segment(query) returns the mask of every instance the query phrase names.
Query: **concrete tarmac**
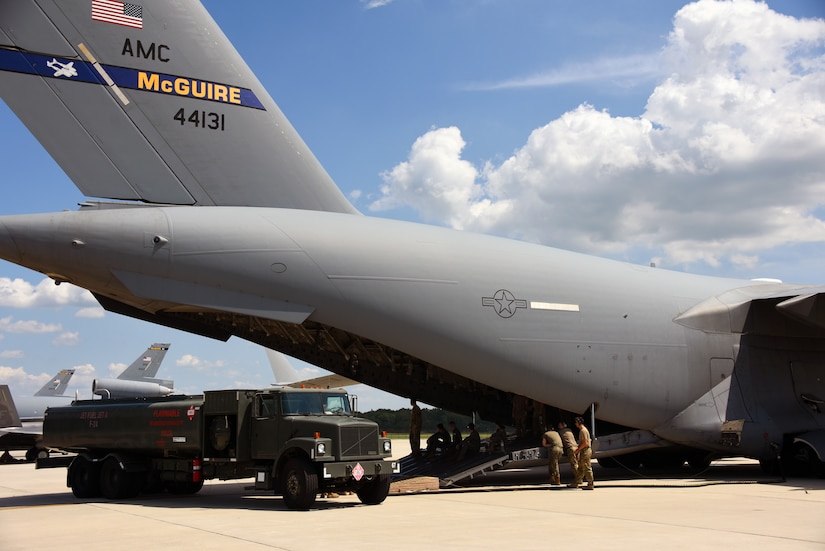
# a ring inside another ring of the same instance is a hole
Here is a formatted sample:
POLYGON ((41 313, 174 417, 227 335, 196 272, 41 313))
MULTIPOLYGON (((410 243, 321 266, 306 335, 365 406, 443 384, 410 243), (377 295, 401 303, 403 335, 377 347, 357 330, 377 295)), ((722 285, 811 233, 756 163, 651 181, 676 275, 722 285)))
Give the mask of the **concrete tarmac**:
MULTIPOLYGON (((252 481, 209 481, 197 496, 156 496, 119 501, 75 499, 65 484, 66 469, 35 470, 32 464, 0 465, 0 550, 11 551, 51 547, 74 550, 151 549, 222 550, 271 549, 297 551, 339 550, 471 549, 547 549, 562 545, 576 545, 589 549, 603 548, 730 549, 825 549, 825 480, 804 479, 776 482, 762 474, 755 462, 742 459, 718 460, 705 472, 647 478, 595 465, 596 491, 586 491, 546 485, 546 468, 496 472, 475 479, 463 488, 416 494, 391 495, 381 506, 363 506, 355 496, 318 500, 315 509, 303 512, 287 510, 280 498, 246 489, 252 481)), ((570 481, 569 467, 562 467, 563 480, 570 481)), ((396 441, 396 455, 405 452, 396 441)))

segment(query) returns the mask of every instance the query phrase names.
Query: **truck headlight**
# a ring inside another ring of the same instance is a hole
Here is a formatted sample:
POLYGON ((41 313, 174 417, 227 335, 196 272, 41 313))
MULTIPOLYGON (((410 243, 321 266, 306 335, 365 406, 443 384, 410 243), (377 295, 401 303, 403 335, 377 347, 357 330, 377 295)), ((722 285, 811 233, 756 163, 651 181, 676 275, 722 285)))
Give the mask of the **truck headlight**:
POLYGON ((318 443, 316 446, 316 451, 317 455, 324 455, 326 450, 326 446, 325 443, 318 443))
POLYGON ((389 440, 387 440, 383 442, 383 449, 384 453, 391 453, 391 441, 389 440))

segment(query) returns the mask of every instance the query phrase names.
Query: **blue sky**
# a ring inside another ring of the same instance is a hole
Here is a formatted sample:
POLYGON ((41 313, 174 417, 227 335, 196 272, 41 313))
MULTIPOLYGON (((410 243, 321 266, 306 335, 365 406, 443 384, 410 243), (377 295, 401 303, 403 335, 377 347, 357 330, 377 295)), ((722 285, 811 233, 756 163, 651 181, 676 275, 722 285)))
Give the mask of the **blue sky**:
MULTIPOLYGON (((537 0, 288 0, 270 3, 212 0, 203 2, 344 193, 363 213, 501 235, 662 268, 741 278, 772 277, 791 282, 824 283, 825 262, 825 5, 819 0, 756 2, 597 1, 577 3, 537 0)), ((88 396, 92 377, 114 375, 153 341, 173 343, 159 376, 175 379, 177 388, 188 392, 235 386, 266 386, 273 379, 263 350, 238 339, 222 343, 103 312, 85 292, 67 285, 56 287, 39 274, 5 263, 0 264, 0 381, 20 393, 32 393, 59 368, 79 369, 69 389, 88 396)), ((69 210, 84 198, 5 105, 0 103, 0 158, 5 214, 69 210)), ((361 409, 405 406, 407 402, 361 386, 356 388, 361 409)), ((306 377, 318 374, 311 366, 295 362, 306 377)))

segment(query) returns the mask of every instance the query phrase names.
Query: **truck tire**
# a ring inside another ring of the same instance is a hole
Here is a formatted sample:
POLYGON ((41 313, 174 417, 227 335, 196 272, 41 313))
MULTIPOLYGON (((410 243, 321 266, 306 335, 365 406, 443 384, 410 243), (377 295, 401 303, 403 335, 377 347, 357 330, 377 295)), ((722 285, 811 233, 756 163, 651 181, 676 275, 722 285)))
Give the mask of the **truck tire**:
POLYGON ((283 498, 286 505, 291 509, 305 510, 311 507, 315 501, 318 488, 318 477, 310 462, 303 458, 297 457, 288 460, 283 469, 281 478, 283 490, 283 498))
POLYGON ((166 487, 170 493, 177 495, 190 495, 198 493, 202 489, 204 482, 202 481, 194 482, 190 481, 188 482, 176 481, 167 483, 166 487))
POLYGON ((390 474, 382 474, 374 477, 370 480, 364 483, 360 488, 356 490, 356 493, 362 503, 368 505, 374 505, 382 503, 386 498, 389 492, 390 486, 390 474))
POLYGON ((34 447, 27 450, 25 454, 25 459, 29 462, 33 462, 37 459, 41 457, 48 458, 48 450, 40 448, 34 447))
POLYGON ((81 456, 77 456, 69 468, 68 474, 69 484, 72 490, 74 496, 81 499, 97 497, 100 495, 100 486, 99 465, 81 456))
POLYGON ((139 488, 138 478, 135 473, 129 473, 122 468, 119 461, 114 457, 110 457, 103 462, 100 474, 100 488, 102 495, 108 499, 120 499, 134 497, 138 494, 139 488))

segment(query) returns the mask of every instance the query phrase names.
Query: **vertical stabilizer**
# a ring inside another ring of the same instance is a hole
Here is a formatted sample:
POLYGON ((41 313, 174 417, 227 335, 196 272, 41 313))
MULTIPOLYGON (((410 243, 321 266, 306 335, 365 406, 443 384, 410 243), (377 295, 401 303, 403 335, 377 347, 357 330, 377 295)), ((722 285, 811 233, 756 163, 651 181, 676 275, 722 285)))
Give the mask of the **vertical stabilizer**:
POLYGON ((0 428, 14 427, 18 427, 22 426, 17 410, 8 385, 0 385, 0 428))
POLYGON ((282 353, 269 349, 265 349, 267 357, 277 384, 284 385, 298 381, 300 377, 297 371, 291 365, 282 353))
POLYGON ((168 204, 260 206, 356 213, 203 6, 196 0, 137 0, 133 3, 104 0, 9 0, 0 2, 0 95, 86 196, 168 204))
POLYGON ((334 373, 330 373, 309 379, 302 379, 299 373, 289 362, 284 354, 270 349, 265 349, 277 385, 299 388, 340 388, 359 384, 359 382, 349 378, 334 373))
POLYGON ((155 377, 164 358, 170 346, 170 343, 154 343, 117 377, 117 379, 139 381, 155 377))
POLYGON ((92 392, 107 399, 159 396, 163 396, 173 393, 174 381, 154 378, 170 346, 170 343, 154 343, 115 379, 100 378, 93 381, 92 392))
POLYGON ((39 390, 33 396, 62 396, 66 389, 70 380, 75 372, 75 369, 66 369, 60 371, 47 383, 39 390))

